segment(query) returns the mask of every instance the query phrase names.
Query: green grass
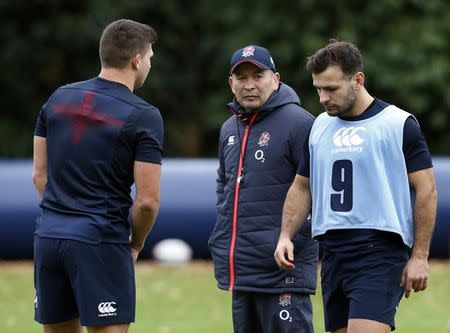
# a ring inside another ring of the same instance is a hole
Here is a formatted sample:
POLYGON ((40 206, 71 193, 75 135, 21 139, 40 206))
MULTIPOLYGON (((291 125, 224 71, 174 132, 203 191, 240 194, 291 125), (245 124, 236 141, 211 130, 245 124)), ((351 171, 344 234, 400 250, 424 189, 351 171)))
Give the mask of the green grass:
MULTIPOLYGON (((185 267, 163 267, 144 260, 137 265, 137 310, 136 323, 131 326, 129 333, 193 333, 201 332, 228 333, 232 332, 231 315, 231 294, 216 288, 211 262, 195 262, 185 267)), ((450 322, 450 261, 432 261, 431 266, 431 275, 427 291, 415 294, 408 299, 404 299, 400 305, 397 317, 397 333, 446 333, 450 322)), ((0 266, 0 332, 27 333, 42 332, 41 327, 33 321, 33 271, 31 262, 2 262, 0 266)), ((315 332, 323 332, 323 315, 319 289, 318 294, 313 297, 315 332)))

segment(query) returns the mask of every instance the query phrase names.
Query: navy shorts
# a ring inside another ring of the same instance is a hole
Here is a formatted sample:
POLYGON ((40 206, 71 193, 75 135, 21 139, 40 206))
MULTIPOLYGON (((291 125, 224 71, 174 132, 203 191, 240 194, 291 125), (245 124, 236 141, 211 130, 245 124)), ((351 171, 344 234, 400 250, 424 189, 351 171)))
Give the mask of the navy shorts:
MULTIPOLYGON (((403 243, 382 239, 348 251, 323 251, 321 274, 322 295, 323 299, 326 331, 334 331, 346 327, 349 319, 369 319, 390 325, 392 330, 396 329, 394 318, 401 299, 404 293, 404 288, 400 287, 402 274, 409 257, 409 250, 403 243)), ((349 235, 354 231, 348 231, 349 235)))
POLYGON ((128 244, 101 243, 97 245, 66 239, 59 239, 43 238, 36 236, 34 242, 34 280, 36 296, 35 301, 35 320, 43 324, 54 324, 80 317, 82 326, 95 326, 134 322, 135 316, 135 285, 134 266, 130 248, 128 244))
POLYGON ((312 307, 310 295, 301 293, 291 293, 275 294, 233 291, 232 306, 234 333, 313 333, 312 314, 312 307))

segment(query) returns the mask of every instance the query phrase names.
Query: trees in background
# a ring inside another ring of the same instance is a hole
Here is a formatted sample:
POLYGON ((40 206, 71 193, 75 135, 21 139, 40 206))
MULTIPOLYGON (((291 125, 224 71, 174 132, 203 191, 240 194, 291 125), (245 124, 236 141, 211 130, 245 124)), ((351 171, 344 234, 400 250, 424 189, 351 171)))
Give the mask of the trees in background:
POLYGON ((284 1, 265 1, 237 4, 222 0, 202 0, 190 2, 179 0, 157 1, 129 0, 125 1, 89 0, 69 1, 61 0, 5 0, 0 3, 1 41, 0 64, 3 70, 0 80, 1 95, 0 130, 0 157, 30 157, 32 153, 32 136, 35 120, 40 108, 54 89, 61 85, 95 76, 99 73, 98 42, 102 28, 110 21, 120 18, 130 18, 152 25, 159 33, 160 39, 154 47, 155 54, 148 82, 136 93, 160 109, 166 122, 165 157, 212 157, 216 155, 218 134, 221 123, 231 115, 224 105, 233 98, 228 85, 228 67, 230 55, 237 49, 248 44, 260 44, 270 49, 283 81, 289 84, 299 93, 304 107, 314 114, 319 114, 321 110, 310 76, 304 68, 306 58, 330 39, 351 40, 359 45, 365 60, 366 85, 371 93, 416 115, 428 140, 433 155, 450 154, 450 95, 447 91, 450 74, 449 52, 450 28, 450 3, 439 0, 417 1, 395 0, 345 2, 333 2, 322 0, 284 1))

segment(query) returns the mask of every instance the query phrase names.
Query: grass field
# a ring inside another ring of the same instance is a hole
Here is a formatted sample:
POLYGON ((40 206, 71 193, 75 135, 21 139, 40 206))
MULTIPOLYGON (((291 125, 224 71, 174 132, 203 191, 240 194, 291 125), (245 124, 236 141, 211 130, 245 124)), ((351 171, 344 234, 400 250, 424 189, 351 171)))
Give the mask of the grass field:
MULTIPOLYGON (((185 267, 161 267, 149 261, 141 261, 137 267, 137 314, 136 323, 131 326, 129 333, 232 333, 231 316, 231 300, 230 293, 218 290, 215 285, 211 262, 195 262, 185 267)), ((432 261, 429 288, 425 292, 414 294, 408 299, 404 299, 400 305, 397 317, 397 333, 447 333, 450 322, 450 261, 432 261)), ((33 271, 31 262, 0 262, 0 333, 27 333, 42 332, 40 326, 33 321, 33 271)), ((319 290, 317 295, 313 297, 315 332, 324 332, 322 306, 319 290)))

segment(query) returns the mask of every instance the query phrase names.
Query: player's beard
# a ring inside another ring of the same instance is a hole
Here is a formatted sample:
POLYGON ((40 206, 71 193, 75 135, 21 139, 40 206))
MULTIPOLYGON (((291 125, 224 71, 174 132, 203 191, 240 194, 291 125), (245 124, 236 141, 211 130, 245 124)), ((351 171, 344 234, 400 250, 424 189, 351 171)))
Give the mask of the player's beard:
POLYGON ((345 97, 342 104, 341 105, 330 105, 326 106, 327 111, 328 115, 333 116, 345 116, 349 115, 352 111, 356 102, 357 97, 356 90, 354 86, 350 86, 348 94, 345 97), (331 110, 327 109, 331 106, 332 108, 331 110))

